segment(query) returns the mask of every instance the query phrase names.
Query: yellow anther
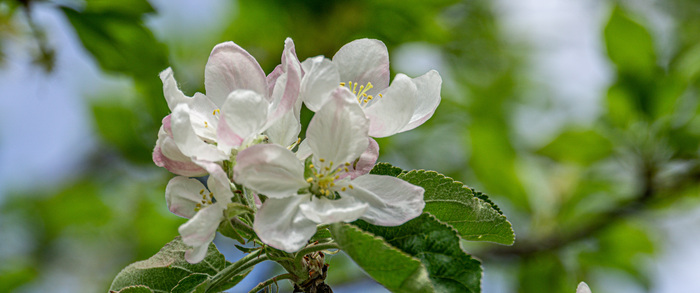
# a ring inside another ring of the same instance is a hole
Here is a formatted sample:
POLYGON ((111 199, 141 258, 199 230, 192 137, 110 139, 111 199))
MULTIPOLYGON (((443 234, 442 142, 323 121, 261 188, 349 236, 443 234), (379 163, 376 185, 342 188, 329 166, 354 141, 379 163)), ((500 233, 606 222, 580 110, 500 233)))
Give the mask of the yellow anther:
POLYGON ((213 204, 212 201, 207 201, 207 204, 211 204, 209 205, 213 204))
POLYGON ((346 166, 350 166, 350 163, 349 162, 345 162, 344 165, 346 166))
POLYGON ((344 86, 347 84, 344 82, 340 82, 340 86, 344 86))
POLYGON ((339 174, 338 176, 337 174, 334 179, 336 180, 340 178, 339 174))
POLYGON ((215 114, 220 113, 220 109, 217 109, 213 111, 212 114, 213 115, 217 115, 215 114))
POLYGON ((306 181, 309 183, 313 182, 313 178, 311 177, 309 177, 309 179, 308 177, 306 181))
POLYGON ((323 163, 324 161, 325 163, 325 159, 324 158, 320 158, 319 161, 323 163))
POLYGON ((381 99, 383 96, 382 94, 378 94, 378 95, 381 99))
POLYGON ((334 181, 333 183, 332 181, 330 184, 331 187, 334 187, 335 185, 334 181))
POLYGON ((353 185, 349 185, 347 186, 351 189, 354 189, 353 185))
POLYGON ((357 84, 356 82, 353 86, 352 91, 355 95, 357 92, 357 84))
POLYGON ((204 124, 205 128, 208 127, 208 124, 205 120, 204 124))
POLYGON ((349 171, 348 167, 344 167, 344 171, 346 172, 350 172, 349 171))
POLYGON ((346 187, 342 187, 341 190, 341 191, 345 191, 346 189, 346 187))
POLYGON ((314 168, 315 166, 312 164, 309 165, 310 168, 314 168))
POLYGON ((204 190, 205 191, 203 188, 202 191, 201 189, 199 193, 201 194, 204 194, 204 190))

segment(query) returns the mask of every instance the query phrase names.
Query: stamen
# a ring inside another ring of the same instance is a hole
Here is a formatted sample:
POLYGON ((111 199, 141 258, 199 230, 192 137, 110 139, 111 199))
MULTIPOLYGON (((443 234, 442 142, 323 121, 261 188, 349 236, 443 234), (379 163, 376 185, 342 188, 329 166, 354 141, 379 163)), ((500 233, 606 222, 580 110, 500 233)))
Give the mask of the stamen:
POLYGON ((354 189, 353 185, 349 185, 347 186, 351 189, 354 189))
POLYGON ((324 161, 325 163, 325 159, 324 158, 320 158, 319 161, 323 163, 324 161))
POLYGON ((344 86, 347 84, 344 82, 340 82, 340 86, 344 86))
POLYGON ((313 178, 311 177, 309 177, 309 179, 308 177, 306 181, 309 183, 313 182, 313 178))
POLYGON ((204 190, 205 191, 203 188, 201 191, 200 189, 200 194, 204 194, 204 190))
POLYGON ((213 111, 212 114, 213 115, 217 115, 215 114, 220 113, 220 109, 217 109, 213 111))
POLYGON ((204 124, 205 128, 208 127, 208 124, 205 120, 204 124))

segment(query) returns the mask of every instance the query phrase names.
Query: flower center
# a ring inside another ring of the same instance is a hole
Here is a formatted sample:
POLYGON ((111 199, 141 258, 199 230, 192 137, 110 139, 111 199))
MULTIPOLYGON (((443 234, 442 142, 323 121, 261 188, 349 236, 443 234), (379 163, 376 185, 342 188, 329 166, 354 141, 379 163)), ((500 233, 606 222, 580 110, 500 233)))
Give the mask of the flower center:
MULTIPOLYGON (((366 85, 360 85, 356 81, 354 84, 351 80, 347 84, 341 81, 340 86, 347 86, 353 93, 356 97, 359 104, 363 107, 367 106, 375 97, 371 95, 368 95, 368 91, 374 87, 369 81, 366 85)), ((378 94, 378 98, 382 98, 382 94, 378 94)))
POLYGON ((334 167, 334 162, 331 161, 327 163, 325 159, 321 158, 319 160, 323 166, 318 167, 313 164, 309 165, 313 176, 307 178, 307 182, 311 183, 310 191, 318 196, 325 196, 331 199, 337 199, 337 194, 333 191, 338 190, 344 191, 348 188, 353 189, 354 187, 350 184, 348 184, 348 179, 341 179, 341 174, 349 172, 350 163, 347 162, 334 167))
POLYGON ((216 202, 216 200, 213 195, 214 194, 210 192, 207 194, 205 189, 203 189, 199 192, 202 197, 201 203, 197 203, 194 209, 195 211, 196 212, 216 202))

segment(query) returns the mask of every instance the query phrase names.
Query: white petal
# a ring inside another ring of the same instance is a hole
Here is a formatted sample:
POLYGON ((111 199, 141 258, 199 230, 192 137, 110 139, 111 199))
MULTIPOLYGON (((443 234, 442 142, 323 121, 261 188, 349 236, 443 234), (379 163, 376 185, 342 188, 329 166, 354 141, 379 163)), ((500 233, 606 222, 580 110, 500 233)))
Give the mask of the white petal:
POLYGON ((282 146, 271 144, 264 145, 256 145, 246 148, 237 155, 237 162, 234 168, 234 177, 235 181, 269 197, 277 198, 288 197, 296 194, 300 188, 308 187, 309 183, 304 178, 304 167, 302 162, 290 151, 282 146))
POLYGON ((370 121, 369 135, 375 137, 384 137, 392 135, 398 132, 408 124, 416 106, 416 96, 417 90, 415 85, 410 78, 402 74, 398 74, 392 83, 390 87, 383 92, 383 97, 375 96, 375 101, 365 108, 365 113, 370 121))
POLYGON ((263 127, 266 122, 269 103, 260 95, 255 92, 247 90, 236 90, 229 95, 226 101, 221 108, 221 116, 217 131, 217 136, 220 146, 238 147, 247 138, 261 133, 263 127))
POLYGON ((316 223, 306 218, 299 209, 299 204, 303 202, 309 201, 310 194, 305 194, 281 199, 271 198, 266 200, 256 214, 253 227, 257 234, 263 242, 275 248, 290 252, 296 252, 307 244, 309 239, 316 233, 316 223))
POLYGON ((335 200, 331 200, 324 197, 322 198, 314 198, 310 201, 305 201, 300 204, 299 207, 305 217, 319 224, 327 224, 339 222, 351 222, 356 220, 363 215, 369 206, 368 204, 357 200, 349 196, 335 200))
POLYGON ((299 134, 301 130, 301 126, 300 122, 293 111, 289 111, 279 119, 268 128, 265 132, 271 142, 284 146, 290 146, 298 140, 299 134))
POLYGON ((328 59, 323 56, 317 56, 306 60, 301 64, 305 73, 301 83, 300 97, 311 111, 317 112, 325 102, 329 99, 331 92, 339 86, 340 80, 340 76, 338 70, 330 59, 328 59))
POLYGON ((279 119, 285 114, 293 109, 299 96, 299 89, 301 82, 302 69, 295 52, 294 44, 291 38, 287 38, 285 42, 285 48, 282 57, 282 64, 284 74, 278 78, 274 89, 267 119, 266 128, 279 119), (282 79, 285 83, 281 83, 282 79))
POLYGON ((204 161, 193 161, 197 164, 203 168, 209 173, 209 177, 207 183, 208 188, 212 191, 218 203, 226 204, 231 203, 231 198, 234 196, 231 190, 230 180, 223 169, 220 165, 212 162, 204 161))
POLYGON ((205 68, 205 83, 206 95, 217 105, 221 106, 229 94, 235 90, 245 89, 254 91, 262 95, 267 93, 266 77, 262 69, 253 56, 233 42, 226 42, 216 45, 211 53, 205 68))
POLYGON ((184 224, 180 226, 178 230, 182 237, 183 242, 187 245, 193 247, 193 249, 186 251, 185 257, 188 262, 192 263, 196 263, 202 260, 206 253, 206 249, 201 246, 207 246, 214 239, 216 230, 217 230, 220 223, 224 218, 223 209, 223 205, 214 204, 206 207, 198 212, 188 221, 184 224), (205 252, 201 252, 203 248, 205 252))
POLYGON ((588 285, 584 282, 580 282, 577 287, 576 293, 591 293, 591 290, 588 285))
POLYGON ((341 81, 347 82, 350 81, 364 85, 371 81, 376 91, 380 91, 388 86, 390 77, 388 52, 386 46, 381 41, 372 39, 360 39, 351 42, 343 46, 334 56, 332 60, 338 69, 341 81))
POLYGON ((349 168, 350 171, 342 174, 340 178, 350 177, 350 179, 354 179, 362 175, 369 173, 374 167, 379 155, 379 147, 377 142, 373 138, 368 138, 369 144, 366 150, 362 154, 358 160, 350 165, 349 168))
POLYGON ((346 162, 352 162, 362 154, 366 149, 369 143, 367 138, 369 123, 358 103, 354 100, 354 96, 344 87, 338 87, 333 92, 330 99, 313 117, 309 124, 307 132, 307 138, 309 146, 313 152, 315 161, 320 168, 325 164, 318 163, 320 159, 324 159, 327 163, 332 162, 338 166, 346 162))
POLYGON ((190 118, 190 108, 185 104, 179 104, 175 109, 171 115, 171 127, 174 140, 181 152, 188 157, 209 161, 219 161, 227 159, 227 155, 218 150, 216 146, 204 142, 195 132, 192 126, 190 118))
POLYGON ((170 135, 169 136, 162 125, 159 131, 158 139, 152 155, 152 159, 157 166, 166 168, 169 171, 175 174, 184 176, 195 177, 207 175, 207 172, 196 164, 192 162, 191 158, 184 155, 179 149, 170 135))
POLYGON ((361 218, 375 225, 388 226, 393 226, 400 225, 411 219, 415 218, 421 214, 425 205, 423 198, 424 190, 422 187, 416 186, 397 178, 390 176, 368 174, 368 175, 361 176, 350 182, 354 188, 347 188, 344 192, 340 192, 341 196, 348 194, 361 201, 369 204, 369 208, 361 218))
POLYGON ((312 155, 312 151, 310 147, 309 148, 308 140, 304 140, 302 141, 301 141, 296 152, 296 155, 298 159, 303 160, 312 155))
POLYGON ((207 97, 200 93, 196 93, 189 103, 190 109, 190 117, 193 129, 197 135, 206 141, 212 142, 216 142, 216 131, 219 119, 215 110, 219 108, 207 97))
POLYGON ((417 88, 417 97, 415 109, 409 123, 398 132, 403 132, 413 129, 427 121, 434 113, 441 100, 440 94, 441 90, 442 80, 438 72, 434 70, 432 70, 427 73, 419 77, 412 79, 417 88))
POLYGON ((201 203, 203 193, 208 196, 209 192, 200 181, 181 176, 179 176, 171 179, 166 186, 165 195, 167 205, 169 210, 176 215, 186 218, 192 218, 196 213, 195 208, 197 203, 201 203))
POLYGON ((163 92, 168 106, 171 111, 173 111, 177 104, 183 103, 187 103, 190 99, 189 97, 185 96, 179 88, 175 79, 172 69, 169 67, 161 72, 159 75, 163 84, 163 92))

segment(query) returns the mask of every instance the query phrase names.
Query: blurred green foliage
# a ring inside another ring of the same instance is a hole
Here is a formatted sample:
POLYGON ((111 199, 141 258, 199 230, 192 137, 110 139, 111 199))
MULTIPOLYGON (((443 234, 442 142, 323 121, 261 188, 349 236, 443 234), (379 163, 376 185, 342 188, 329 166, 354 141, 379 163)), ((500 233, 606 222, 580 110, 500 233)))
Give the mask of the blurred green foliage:
MULTIPOLYGON (((293 37, 300 59, 322 54, 331 57, 342 45, 361 36, 383 40, 391 52, 407 43, 425 42, 438 51, 446 66, 443 100, 433 119, 410 133, 379 140, 383 158, 400 158, 403 169, 432 168, 489 194, 511 220, 517 236, 514 247, 466 246, 468 252, 480 258, 488 269, 493 262, 510 268, 504 271, 515 274, 509 287, 518 292, 570 292, 583 279, 598 293, 611 292, 597 285, 594 273, 611 269, 626 274, 648 291, 654 285, 643 261, 664 245, 650 225, 656 210, 670 214, 697 200, 700 178, 700 29, 699 4, 689 0, 668 0, 661 10, 675 22, 673 43, 661 52, 658 38, 634 7, 610 2, 610 13, 600 34, 613 72, 610 86, 599 104, 603 111, 590 125, 562 125, 557 136, 536 146, 521 143, 512 118, 518 107, 532 103, 522 90, 529 84, 527 73, 527 49, 507 40, 498 14, 490 1, 369 1, 302 1, 240 0, 231 6, 221 30, 205 33, 209 39, 194 44, 181 35, 166 42, 153 34, 143 19, 159 12, 145 0, 114 1, 88 0, 81 7, 55 5, 54 9, 68 20, 82 45, 105 73, 129 78, 134 89, 131 93, 105 92, 101 99, 86 99, 103 143, 86 162, 80 177, 50 189, 19 191, 9 195, 0 208, 3 227, 17 225, 26 244, 22 254, 0 255, 0 291, 6 292, 44 282, 69 260, 77 266, 67 269, 84 284, 84 293, 104 290, 122 267, 152 255, 175 236, 182 220, 168 212, 163 199, 165 183, 172 176, 149 161, 161 119, 168 113, 157 73, 172 65, 185 92, 203 91, 203 66, 210 49, 218 42, 232 40, 250 51, 268 73, 278 64, 284 38, 293 37), (457 153, 443 152, 444 144, 454 145, 457 153)), ((33 21, 25 14, 36 1, 7 1, 0 14, 1 46, 18 21, 33 21)), ((40 27, 33 27, 24 37, 39 39, 38 64, 52 69, 51 49, 40 27)), ((343 260, 328 273, 344 283, 352 279, 340 277, 343 260)), ((536 110, 545 113, 552 110, 542 106, 536 110)), ((358 277, 350 271, 345 276, 358 277)))

